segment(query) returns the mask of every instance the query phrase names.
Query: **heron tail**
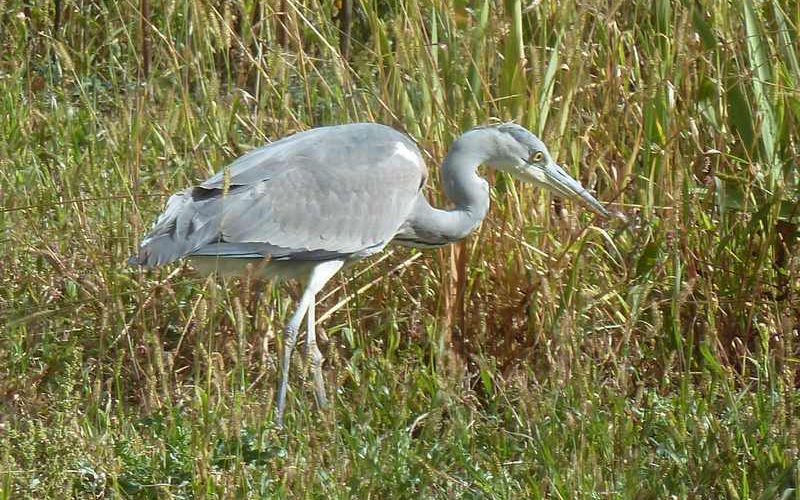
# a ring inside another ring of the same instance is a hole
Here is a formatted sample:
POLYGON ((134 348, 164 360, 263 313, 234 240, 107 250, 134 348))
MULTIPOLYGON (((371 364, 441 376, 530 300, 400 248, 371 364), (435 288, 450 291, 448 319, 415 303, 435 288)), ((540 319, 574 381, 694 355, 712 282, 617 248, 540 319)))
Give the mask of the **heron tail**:
POLYGON ((167 202, 165 210, 158 218, 153 228, 141 243, 137 254, 129 258, 128 264, 146 267, 154 267, 170 263, 190 253, 200 246, 215 238, 210 232, 217 233, 218 231, 210 231, 211 227, 218 226, 200 217, 194 204, 190 189, 171 196, 167 202))

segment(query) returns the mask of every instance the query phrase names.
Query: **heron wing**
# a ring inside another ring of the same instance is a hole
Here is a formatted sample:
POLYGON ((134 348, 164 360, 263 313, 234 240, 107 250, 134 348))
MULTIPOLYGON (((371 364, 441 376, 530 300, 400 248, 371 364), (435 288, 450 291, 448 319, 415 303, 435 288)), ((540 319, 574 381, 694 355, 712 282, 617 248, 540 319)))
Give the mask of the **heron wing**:
POLYGON ((325 260, 379 249, 391 239, 405 220, 427 175, 417 148, 408 137, 390 128, 373 124, 356 124, 345 126, 320 128, 295 135, 258 149, 238 159, 227 168, 200 185, 172 196, 150 235, 142 243, 137 262, 144 265, 162 264, 190 254, 235 257, 269 256, 273 258, 304 260, 325 260))

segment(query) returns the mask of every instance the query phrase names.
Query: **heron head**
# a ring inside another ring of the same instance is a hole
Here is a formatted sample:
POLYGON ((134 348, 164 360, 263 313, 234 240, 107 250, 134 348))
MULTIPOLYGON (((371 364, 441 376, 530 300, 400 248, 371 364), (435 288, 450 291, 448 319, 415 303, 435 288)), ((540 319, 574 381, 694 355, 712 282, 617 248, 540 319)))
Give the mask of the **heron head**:
POLYGON ((544 143, 525 128, 513 123, 507 123, 494 127, 497 133, 494 151, 487 162, 489 166, 509 173, 513 176, 525 182, 529 182, 552 191, 561 196, 584 203, 595 212, 605 217, 610 215, 607 209, 595 198, 576 180, 564 171, 562 167, 555 163, 544 143))

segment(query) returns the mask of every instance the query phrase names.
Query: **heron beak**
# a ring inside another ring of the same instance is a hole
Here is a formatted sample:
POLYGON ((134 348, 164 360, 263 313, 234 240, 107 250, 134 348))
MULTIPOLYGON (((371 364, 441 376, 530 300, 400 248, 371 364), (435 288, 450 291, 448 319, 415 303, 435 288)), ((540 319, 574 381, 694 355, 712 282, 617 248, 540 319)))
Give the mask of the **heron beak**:
POLYGON ((545 186, 560 195, 573 200, 581 201, 589 207, 594 212, 604 217, 611 217, 610 212, 578 182, 565 172, 561 167, 552 162, 540 169, 544 175, 542 181, 545 186))

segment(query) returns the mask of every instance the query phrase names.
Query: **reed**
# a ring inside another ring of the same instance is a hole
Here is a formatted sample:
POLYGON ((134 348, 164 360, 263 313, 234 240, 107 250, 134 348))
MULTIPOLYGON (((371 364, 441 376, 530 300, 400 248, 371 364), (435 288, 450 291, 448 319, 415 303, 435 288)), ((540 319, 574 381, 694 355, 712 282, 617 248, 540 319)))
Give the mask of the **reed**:
POLYGON ((0 1, 0 499, 72 495, 152 498, 306 496, 310 497, 625 498, 789 498, 798 487, 798 236, 799 6, 790 1, 613 2, 600 8, 591 2, 298 0, 28 2, 0 1), (430 166, 433 198, 439 198, 437 166, 453 138, 464 128, 494 120, 516 120, 542 136, 568 170, 629 218, 629 223, 605 222, 499 174, 491 174, 493 210, 478 232, 462 244, 429 253, 398 249, 375 266, 365 263, 334 283, 321 311, 333 409, 319 414, 299 368, 284 432, 269 425, 278 351, 275 346, 296 289, 201 280, 180 265, 142 274, 124 263, 169 194, 205 177, 248 149, 303 128, 360 120, 379 121, 406 131, 421 144, 430 166))

